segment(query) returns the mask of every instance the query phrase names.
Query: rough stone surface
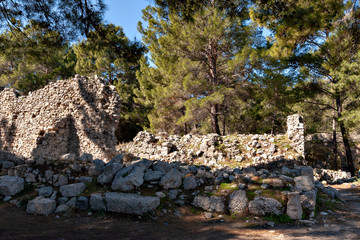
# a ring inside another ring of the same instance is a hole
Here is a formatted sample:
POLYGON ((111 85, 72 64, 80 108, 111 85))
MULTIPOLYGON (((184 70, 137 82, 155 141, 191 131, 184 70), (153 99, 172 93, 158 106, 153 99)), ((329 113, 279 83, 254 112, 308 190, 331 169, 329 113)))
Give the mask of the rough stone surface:
POLYGON ((102 195, 101 194, 93 193, 95 194, 91 194, 90 201, 90 205, 91 209, 96 210, 106 210, 106 208, 104 200, 102 195))
POLYGON ((312 191, 303 192, 300 196, 300 200, 303 208, 306 209, 311 210, 311 211, 315 210, 316 203, 316 199, 317 193, 315 190, 310 190, 312 191))
POLYGON ((24 179, 17 176, 9 176, 8 175, 0 177, 0 194, 6 196, 12 196, 20 192, 24 189, 24 179))
POLYGON ((56 160, 65 154, 73 154, 78 157, 83 153, 91 153, 95 158, 110 159, 116 154, 115 147, 116 143, 115 130, 120 117, 120 100, 116 91, 106 86, 99 80, 89 80, 84 77, 77 77, 73 79, 53 82, 43 88, 30 93, 25 97, 18 97, 14 89, 5 89, 0 92, 0 149, 28 158, 33 157, 36 161, 51 160, 56 160))
POLYGON ((120 170, 116 175, 112 183, 111 188, 116 191, 129 191, 134 189, 142 185, 144 181, 143 177, 144 175, 144 170, 142 167, 138 166, 132 167, 132 166, 124 169, 124 171, 120 170))
POLYGON ((28 202, 26 211, 28 214, 47 215, 48 215, 54 212, 56 208, 56 201, 48 198, 45 198, 41 196, 38 197, 28 202))
POLYGON ((201 208, 206 211, 211 212, 216 212, 223 213, 225 210, 225 205, 221 197, 217 196, 206 197, 204 196, 196 196, 193 201, 192 204, 196 207, 201 208))
POLYGON ((80 194, 86 189, 86 185, 83 183, 75 183, 73 184, 65 185, 60 187, 60 193, 65 197, 72 197, 76 196, 80 194))
POLYGON ((298 220, 302 219, 303 209, 302 211, 302 206, 300 201, 300 197, 298 193, 292 193, 288 194, 287 210, 286 213, 290 218, 294 220, 298 220))
POLYGON ((104 168, 103 173, 100 175, 99 175, 97 179, 98 183, 103 184, 108 184, 112 182, 117 171, 121 169, 123 166, 122 164, 118 163, 110 163, 112 164, 107 164, 104 168))
POLYGON ((308 191, 312 190, 315 186, 313 181, 307 176, 299 176, 294 178, 296 188, 301 189, 303 191, 308 191))
POLYGON ((312 167, 310 166, 305 166, 307 167, 303 167, 301 170, 301 174, 302 176, 306 176, 310 178, 309 179, 313 182, 314 182, 314 171, 312 167))
POLYGON ((174 168, 163 177, 162 178, 160 182, 160 184, 163 188, 168 189, 173 188, 177 188, 181 186, 182 182, 182 173, 176 169, 174 168))
POLYGON ((130 214, 142 215, 148 212, 157 208, 160 204, 160 199, 157 197, 144 196, 140 196, 136 194, 117 193, 111 192, 107 192, 109 193, 105 193, 105 197, 106 201, 107 211, 123 213, 130 214))
POLYGON ((53 192, 53 188, 50 186, 46 187, 44 187, 37 189, 37 190, 39 194, 39 196, 48 197, 50 197, 53 192))
POLYGON ((275 199, 271 198, 260 197, 256 197, 255 199, 249 202, 249 207, 248 207, 251 214, 259 216, 271 215, 272 214, 277 215, 281 215, 283 212, 283 208, 280 202, 275 199))
POLYGON ((83 210, 87 210, 88 208, 89 202, 88 198, 84 196, 80 196, 77 200, 75 206, 76 209, 83 210))
POLYGON ((62 204, 58 206, 55 211, 57 213, 62 213, 70 211, 71 209, 68 205, 64 204, 62 204))
POLYGON ((144 177, 144 181, 156 181, 161 179, 165 174, 164 172, 160 171, 155 171, 151 169, 149 169, 145 172, 144 177))
POLYGON ((248 202, 247 196, 246 195, 246 191, 242 190, 236 190, 230 195, 229 202, 229 211, 232 213, 240 213, 240 214, 245 212, 247 208, 248 202))
POLYGON ((183 181, 183 186, 184 190, 191 190, 196 188, 197 186, 197 184, 195 178, 196 177, 190 176, 189 177, 185 177, 183 181))

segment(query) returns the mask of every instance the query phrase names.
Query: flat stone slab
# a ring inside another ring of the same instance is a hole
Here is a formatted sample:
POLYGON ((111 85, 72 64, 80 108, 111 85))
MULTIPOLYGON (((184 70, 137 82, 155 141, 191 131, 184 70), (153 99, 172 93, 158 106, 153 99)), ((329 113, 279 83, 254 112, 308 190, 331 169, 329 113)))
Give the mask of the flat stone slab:
POLYGON ((65 185, 60 187, 60 193, 65 197, 72 197, 76 196, 80 194, 86 189, 86 185, 83 183, 75 183, 73 184, 65 185))
POLYGON ((136 194, 131 194, 111 192, 105 193, 105 198, 107 209, 107 211, 113 212, 124 213, 129 214, 142 215, 148 212, 157 208, 160 204, 160 197, 141 196, 136 194))
POLYGON ((28 214, 47 215, 51 214, 55 211, 56 207, 56 201, 48 198, 44 198, 43 196, 40 196, 28 202, 26 211, 28 214))
POLYGON ((9 176, 8 175, 0 177, 0 194, 6 196, 13 196, 20 192, 24 189, 24 179, 17 176, 9 176))

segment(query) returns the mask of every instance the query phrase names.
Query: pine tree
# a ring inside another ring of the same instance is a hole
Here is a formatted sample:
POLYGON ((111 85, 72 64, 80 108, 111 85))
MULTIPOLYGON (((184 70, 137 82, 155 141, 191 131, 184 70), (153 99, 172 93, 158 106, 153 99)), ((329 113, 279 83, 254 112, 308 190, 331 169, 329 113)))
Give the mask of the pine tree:
POLYGON ((152 128, 163 131, 165 127, 171 126, 169 131, 174 130, 174 126, 182 126, 183 133, 200 126, 204 128, 210 127, 211 132, 220 134, 220 127, 219 116, 227 115, 225 105, 236 87, 246 79, 250 71, 249 56, 252 51, 253 36, 256 30, 247 21, 246 7, 243 17, 228 17, 226 11, 218 8, 215 1, 211 1, 201 10, 196 12, 192 17, 193 21, 184 21, 178 14, 172 13, 165 16, 161 8, 149 7, 144 11, 144 20, 148 22, 149 27, 145 30, 140 24, 140 30, 143 35, 143 40, 148 46, 154 67, 142 63, 139 77, 144 100, 153 107, 149 117, 152 128), (164 106, 164 102, 169 103, 164 106), (170 113, 175 110, 175 114, 170 113))

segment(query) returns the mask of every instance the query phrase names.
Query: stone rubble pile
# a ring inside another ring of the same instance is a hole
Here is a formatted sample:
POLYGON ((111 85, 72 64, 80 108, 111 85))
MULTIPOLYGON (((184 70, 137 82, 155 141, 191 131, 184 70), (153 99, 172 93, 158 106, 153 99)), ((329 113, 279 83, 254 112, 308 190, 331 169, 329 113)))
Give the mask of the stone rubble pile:
MULTIPOLYGON (((293 161, 285 161, 276 168, 262 169, 252 167, 236 168, 226 167, 214 168, 204 165, 190 165, 179 162, 154 161, 146 159, 139 159, 125 163, 122 154, 117 155, 107 163, 99 159, 93 159, 92 154, 84 154, 79 157, 75 157, 64 154, 57 162, 49 161, 41 165, 33 163, 16 163, 8 161, 2 167, 0 181, 0 191, 3 201, 9 201, 16 205, 21 204, 16 198, 22 194, 24 186, 35 185, 36 192, 32 200, 28 201, 26 211, 30 214, 48 215, 54 213, 64 213, 73 209, 82 210, 97 210, 130 214, 143 215, 147 213, 158 214, 162 198, 173 201, 174 206, 194 206, 205 211, 208 216, 214 214, 249 214, 258 216, 287 214, 293 219, 301 219, 303 208, 309 217, 315 208, 317 192, 320 191, 332 198, 336 198, 338 194, 336 190, 330 187, 326 187, 320 182, 314 180, 313 169, 293 161), (273 195, 269 196, 270 191, 273 195)), ((168 204, 161 207, 160 215, 174 211, 168 204)))

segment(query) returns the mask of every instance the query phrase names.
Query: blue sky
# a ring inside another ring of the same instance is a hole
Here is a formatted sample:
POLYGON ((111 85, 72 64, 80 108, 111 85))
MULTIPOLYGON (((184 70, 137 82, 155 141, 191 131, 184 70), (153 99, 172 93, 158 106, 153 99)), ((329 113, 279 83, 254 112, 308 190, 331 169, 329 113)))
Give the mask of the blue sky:
POLYGON ((141 40, 141 35, 137 30, 137 26, 138 22, 142 20, 142 10, 147 6, 152 4, 152 0, 105 0, 105 4, 108 6, 108 10, 105 13, 105 18, 108 23, 112 23, 123 28, 124 32, 128 38, 132 40, 136 37, 137 40, 141 40))

